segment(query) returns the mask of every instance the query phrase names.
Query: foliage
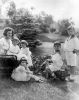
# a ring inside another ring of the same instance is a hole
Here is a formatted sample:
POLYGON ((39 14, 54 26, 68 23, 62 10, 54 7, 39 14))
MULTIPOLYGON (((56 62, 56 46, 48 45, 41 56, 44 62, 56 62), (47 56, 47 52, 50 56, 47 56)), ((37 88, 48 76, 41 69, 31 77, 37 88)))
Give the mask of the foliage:
POLYGON ((39 27, 43 34, 44 33, 49 33, 50 31, 50 27, 53 22, 53 20, 52 16, 45 13, 46 12, 41 12, 41 14, 37 16, 36 17, 36 21, 41 25, 39 27))
POLYGON ((11 18, 15 15, 16 11, 16 6, 14 2, 12 0, 10 3, 10 7, 9 7, 7 15, 10 17, 8 18, 11 18))
POLYGON ((58 20, 59 32, 60 34, 66 36, 68 36, 68 32, 67 31, 69 26, 72 26, 74 24, 72 20, 73 19, 64 19, 59 21, 58 20))
POLYGON ((32 40, 32 41, 36 40, 36 36, 37 36, 39 32, 39 28, 38 25, 39 27, 38 23, 35 22, 35 19, 30 12, 26 9, 21 8, 16 10, 16 7, 14 3, 12 2, 11 1, 10 7, 7 14, 8 14, 9 18, 9 20, 6 20, 6 26, 9 26, 13 28, 16 34, 19 38, 19 39, 23 39, 29 41, 27 40, 32 40))
POLYGON ((51 59, 51 56, 47 55, 45 56, 39 56, 37 57, 33 56, 32 58, 33 62, 33 66, 30 68, 34 73, 35 74, 41 73, 41 75, 44 70, 45 70, 46 66, 47 63, 45 62, 49 59, 51 59))

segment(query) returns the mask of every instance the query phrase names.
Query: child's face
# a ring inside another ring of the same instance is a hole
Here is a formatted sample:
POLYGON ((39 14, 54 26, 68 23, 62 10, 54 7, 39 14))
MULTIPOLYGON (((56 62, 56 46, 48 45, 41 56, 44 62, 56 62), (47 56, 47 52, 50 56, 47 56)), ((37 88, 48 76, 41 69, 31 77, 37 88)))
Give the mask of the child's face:
POLYGON ((12 41, 13 45, 16 45, 20 42, 18 40, 14 40, 12 41))
POLYGON ((54 47, 55 51, 60 51, 61 47, 62 46, 56 45, 54 47))
POLYGON ((27 63, 27 61, 22 61, 21 64, 22 66, 26 67, 27 63))
POLYGON ((26 44, 25 43, 21 43, 21 47, 24 48, 26 48, 26 44))

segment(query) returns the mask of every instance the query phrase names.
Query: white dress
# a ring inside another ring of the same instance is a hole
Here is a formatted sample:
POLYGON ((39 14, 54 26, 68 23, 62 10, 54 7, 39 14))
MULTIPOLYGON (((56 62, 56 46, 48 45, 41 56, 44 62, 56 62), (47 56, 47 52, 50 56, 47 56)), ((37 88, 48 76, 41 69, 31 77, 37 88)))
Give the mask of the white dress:
POLYGON ((14 79, 16 81, 29 81, 31 77, 30 77, 29 73, 26 73, 26 70, 24 66, 18 65, 20 66, 13 70, 13 71, 11 76, 13 80, 14 79))
POLYGON ((64 49, 67 62, 67 65, 76 66, 78 66, 78 57, 76 53, 73 53, 73 51, 74 49, 79 50, 79 39, 75 36, 74 38, 70 38, 65 41, 64 45, 64 49))
POLYGON ((12 42, 10 39, 8 40, 5 39, 5 37, 2 37, 0 40, 0 54, 4 54, 6 49, 6 51, 8 51, 10 46, 12 42))

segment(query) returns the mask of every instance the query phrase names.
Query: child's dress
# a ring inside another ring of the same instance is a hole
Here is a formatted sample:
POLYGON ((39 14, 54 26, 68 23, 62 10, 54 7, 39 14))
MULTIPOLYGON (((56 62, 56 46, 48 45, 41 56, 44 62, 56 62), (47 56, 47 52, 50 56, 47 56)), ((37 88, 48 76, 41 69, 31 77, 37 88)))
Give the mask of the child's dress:
POLYGON ((25 67, 21 65, 18 65, 20 66, 13 70, 13 71, 11 76, 13 80, 14 79, 16 81, 28 81, 32 78, 36 80, 37 81, 41 80, 40 79, 38 76, 34 75, 33 74, 29 69, 27 66, 25 70, 25 67))
POLYGON ((20 65, 18 65, 20 66, 15 69, 14 68, 13 72, 11 76, 13 80, 14 79, 16 81, 29 81, 30 79, 30 75, 28 71, 26 71, 25 67, 20 65))

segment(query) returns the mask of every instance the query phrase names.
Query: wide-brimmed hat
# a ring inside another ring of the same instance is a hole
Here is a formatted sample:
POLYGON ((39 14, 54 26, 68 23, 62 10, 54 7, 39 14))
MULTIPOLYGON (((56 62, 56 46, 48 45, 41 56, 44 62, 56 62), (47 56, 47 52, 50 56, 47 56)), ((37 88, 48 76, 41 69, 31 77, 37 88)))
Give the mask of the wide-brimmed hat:
POLYGON ((25 43, 24 44, 28 45, 28 42, 25 40, 21 40, 20 44, 21 43, 25 43))
POLYGON ((12 41, 15 40, 19 42, 21 41, 16 37, 13 37, 12 41))

